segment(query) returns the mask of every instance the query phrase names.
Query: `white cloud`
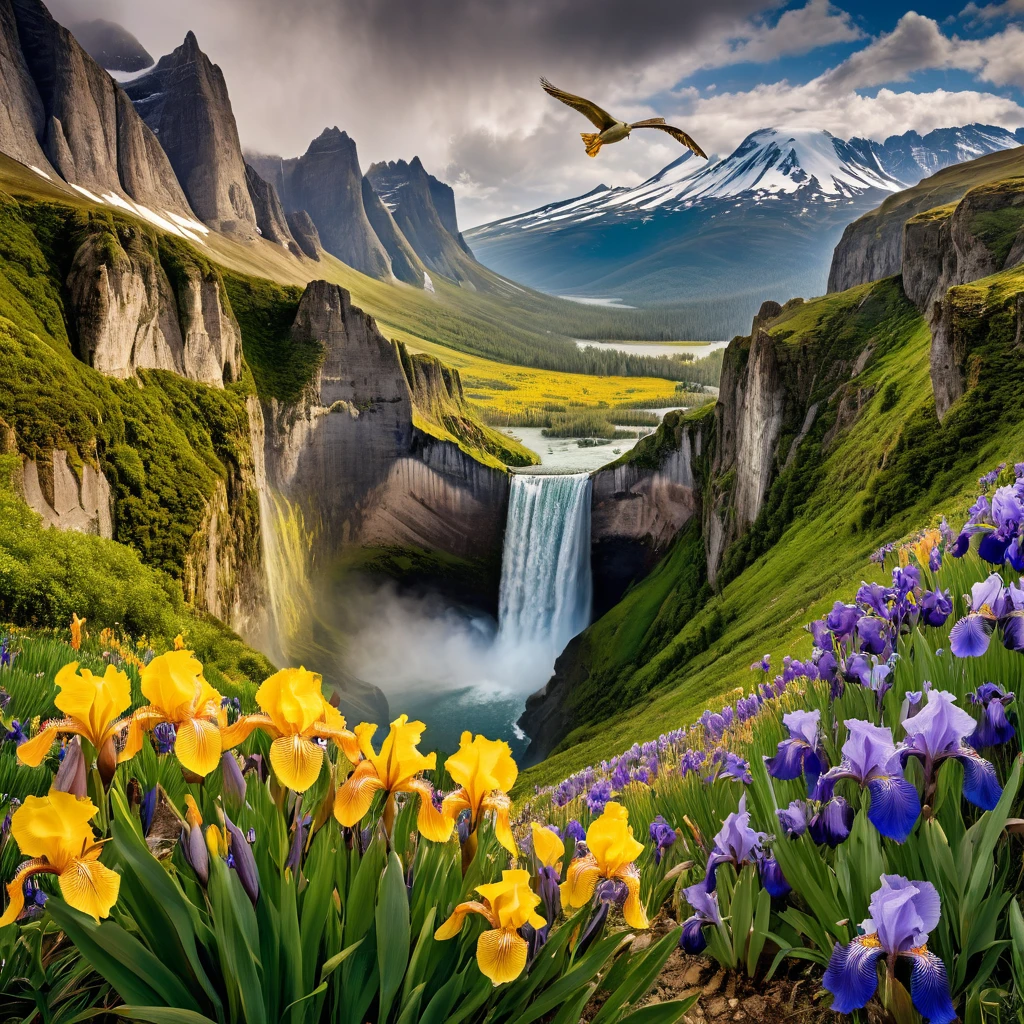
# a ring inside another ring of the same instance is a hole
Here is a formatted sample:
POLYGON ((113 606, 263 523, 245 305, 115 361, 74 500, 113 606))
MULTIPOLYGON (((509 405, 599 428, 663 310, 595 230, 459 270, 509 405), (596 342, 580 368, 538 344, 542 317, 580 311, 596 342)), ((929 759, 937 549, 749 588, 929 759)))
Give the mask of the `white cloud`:
POLYGON ((1010 18, 1024 13, 1024 0, 1003 0, 1004 2, 988 4, 981 6, 973 2, 967 4, 959 16, 974 22, 985 22, 1010 18))
POLYGON ((773 26, 760 25, 746 37, 735 42, 729 54, 729 64, 744 61, 767 62, 784 56, 801 55, 826 46, 856 41, 864 37, 864 33, 856 26, 848 13, 837 8, 827 0, 810 0, 804 7, 785 11, 773 26))

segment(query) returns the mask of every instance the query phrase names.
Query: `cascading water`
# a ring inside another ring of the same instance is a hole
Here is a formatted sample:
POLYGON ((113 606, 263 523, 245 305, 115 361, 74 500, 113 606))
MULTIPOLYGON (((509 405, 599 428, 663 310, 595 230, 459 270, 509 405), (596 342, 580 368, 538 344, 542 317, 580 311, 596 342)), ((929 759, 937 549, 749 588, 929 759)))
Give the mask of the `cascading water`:
POLYGON ((513 474, 505 534, 499 604, 498 644, 504 651, 524 645, 548 651, 552 659, 560 653, 570 639, 589 625, 592 605, 592 583, 590 557, 590 534, 591 482, 588 474, 560 475, 535 475, 513 474))

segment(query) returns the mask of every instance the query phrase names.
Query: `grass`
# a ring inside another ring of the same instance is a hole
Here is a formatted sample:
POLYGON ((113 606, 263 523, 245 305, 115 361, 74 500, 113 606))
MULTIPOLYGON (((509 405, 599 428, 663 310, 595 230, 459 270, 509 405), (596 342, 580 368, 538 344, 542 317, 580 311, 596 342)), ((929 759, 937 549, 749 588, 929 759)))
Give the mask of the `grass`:
MULTIPOLYGON (((959 526, 976 493, 976 478, 997 463, 1024 458, 1024 372, 1013 350, 1016 295, 1024 289, 1024 270, 1017 268, 951 291, 974 385, 940 425, 936 422, 929 372, 930 335, 925 323, 910 306, 892 297, 899 279, 806 303, 773 325, 773 332, 805 362, 824 345, 837 355, 873 345, 876 354, 850 386, 867 398, 858 419, 823 451, 821 439, 829 420, 807 438, 790 467, 778 475, 746 544, 730 550, 716 594, 703 579, 703 547, 694 524, 685 531, 665 560, 616 607, 584 633, 579 643, 585 682, 573 691, 572 706, 580 724, 544 763, 521 774, 518 791, 559 780, 580 767, 693 721, 710 701, 737 687, 751 687, 749 665, 763 655, 805 657, 812 645, 803 625, 852 593, 862 579, 881 579, 868 558, 873 549, 946 517, 959 526)), ((628 460, 643 460, 645 447, 666 449, 695 414, 672 414, 654 436, 629 453, 628 460)))

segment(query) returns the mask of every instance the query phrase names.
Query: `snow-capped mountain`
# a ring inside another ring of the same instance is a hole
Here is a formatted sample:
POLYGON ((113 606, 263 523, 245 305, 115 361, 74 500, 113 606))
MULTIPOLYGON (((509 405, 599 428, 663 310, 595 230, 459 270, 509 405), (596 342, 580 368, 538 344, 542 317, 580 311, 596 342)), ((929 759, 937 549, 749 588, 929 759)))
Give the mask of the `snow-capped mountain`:
POLYGON ((479 260, 495 270, 543 290, 577 297, 615 299, 634 305, 680 305, 680 336, 726 336, 742 328, 763 299, 823 293, 832 251, 845 225, 896 192, 949 164, 1020 144, 1010 132, 989 126, 973 126, 894 136, 881 143, 862 139, 842 140, 823 130, 767 128, 752 133, 728 157, 703 161, 687 152, 639 186, 610 188, 602 186, 586 194, 474 229, 466 234, 479 260))

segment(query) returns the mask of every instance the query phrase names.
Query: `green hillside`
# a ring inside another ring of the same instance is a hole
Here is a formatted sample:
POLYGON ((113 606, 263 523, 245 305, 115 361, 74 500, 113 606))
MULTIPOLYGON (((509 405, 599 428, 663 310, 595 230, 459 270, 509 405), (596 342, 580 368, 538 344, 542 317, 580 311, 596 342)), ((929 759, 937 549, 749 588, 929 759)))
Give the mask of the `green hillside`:
MULTIPOLYGON (((759 517, 744 538, 727 552, 715 591, 708 585, 699 523, 692 522, 654 572, 581 636, 572 666, 572 713, 579 725, 544 763, 520 776, 520 791, 561 779, 574 770, 695 720, 703 709, 736 687, 751 687, 750 664, 768 652, 778 665, 784 655, 807 657, 813 644, 802 625, 850 595, 862 579, 880 578, 868 556, 880 546, 946 516, 957 528, 977 493, 976 478, 1009 455, 1024 457, 1024 370, 1016 346, 1018 296, 1024 289, 1024 268, 1019 267, 950 291, 958 324, 972 360, 973 386, 942 422, 937 423, 929 373, 929 330, 894 278, 789 308, 771 327, 773 338, 797 351, 807 368, 824 352, 836 357, 869 348, 874 354, 860 372, 835 391, 790 465, 776 477, 759 517), (861 402, 860 414, 831 440, 843 395, 855 394, 861 402)), ((673 434, 692 421, 692 416, 668 422, 629 456, 641 464, 678 443, 673 434)))

